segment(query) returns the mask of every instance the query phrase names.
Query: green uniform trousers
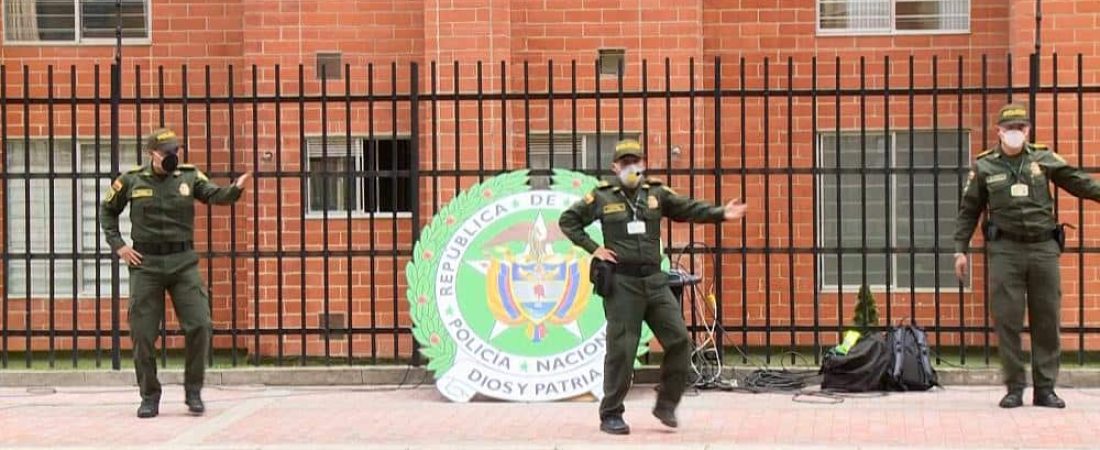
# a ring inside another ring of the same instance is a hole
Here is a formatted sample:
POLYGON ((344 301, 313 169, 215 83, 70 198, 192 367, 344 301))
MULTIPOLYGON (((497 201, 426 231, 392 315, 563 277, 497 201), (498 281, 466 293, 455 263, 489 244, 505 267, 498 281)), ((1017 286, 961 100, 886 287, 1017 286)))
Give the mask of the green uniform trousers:
POLYGON ((666 352, 660 371, 660 384, 657 405, 663 408, 676 408, 684 392, 690 367, 691 341, 684 323, 680 305, 669 289, 667 273, 659 273, 642 278, 615 274, 612 294, 603 301, 607 325, 607 350, 604 366, 604 394, 599 411, 601 419, 622 415, 625 410, 623 403, 631 385, 643 319, 647 323, 666 352))
POLYGON ((1025 306, 1027 311, 1032 345, 1032 375, 1036 389, 1053 388, 1057 379, 1060 362, 1060 321, 1061 291, 1059 257, 1061 253, 1055 240, 1033 243, 1022 243, 1003 239, 989 243, 989 271, 992 312, 996 329, 1004 382, 1009 389, 1022 389, 1026 386, 1025 371, 1025 356, 1021 344, 1025 306))
POLYGON ((165 291, 170 292, 176 314, 185 334, 185 371, 184 384, 186 390, 198 390, 202 388, 205 368, 205 360, 208 355, 212 325, 207 293, 198 270, 198 257, 192 250, 168 255, 145 255, 140 266, 129 268, 130 284, 129 322, 134 350, 134 362, 138 385, 143 399, 160 400, 161 386, 157 378, 156 353, 155 343, 160 333, 160 326, 165 310, 165 291))

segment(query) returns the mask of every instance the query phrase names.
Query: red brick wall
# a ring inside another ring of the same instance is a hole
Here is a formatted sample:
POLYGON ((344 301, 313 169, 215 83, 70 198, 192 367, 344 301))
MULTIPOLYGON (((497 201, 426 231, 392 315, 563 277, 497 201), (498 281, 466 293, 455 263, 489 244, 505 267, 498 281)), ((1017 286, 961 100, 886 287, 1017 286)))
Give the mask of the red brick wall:
MULTIPOLYGON (((1013 85, 1027 84, 1026 54, 1033 49, 1033 1, 972 0, 971 31, 965 34, 906 36, 817 36, 815 1, 519 0, 268 2, 245 0, 218 3, 174 0, 155 3, 152 45, 125 46, 124 92, 131 97, 140 72, 142 108, 123 106, 123 136, 147 130, 158 122, 158 66, 163 66, 165 97, 198 96, 208 92, 203 66, 210 65, 209 93, 216 96, 284 95, 278 130, 274 103, 249 105, 211 107, 209 130, 203 102, 189 102, 186 129, 180 104, 165 107, 165 122, 188 135, 189 158, 228 184, 231 154, 234 171, 300 171, 300 132, 309 136, 371 133, 382 135, 409 133, 409 107, 401 103, 394 125, 389 101, 328 104, 326 124, 315 101, 300 115, 294 96, 322 94, 313 59, 317 52, 342 52, 352 80, 330 80, 324 88, 327 95, 409 92, 411 62, 420 63, 419 93, 523 92, 526 61, 531 92, 555 91, 554 122, 549 122, 549 103, 495 102, 421 103, 420 147, 422 169, 467 170, 523 167, 525 132, 567 131, 571 128, 570 63, 577 62, 577 90, 605 92, 597 125, 594 100, 578 102, 579 132, 618 132, 617 79, 593 74, 598 48, 626 48, 624 90, 714 90, 715 58, 721 58, 722 89, 786 88, 807 89, 812 85, 811 62, 816 57, 819 89, 833 89, 838 71, 843 89, 859 89, 862 57, 866 88, 897 87, 908 86, 911 56, 916 87, 931 88, 934 56, 942 93, 938 126, 970 129, 972 154, 993 143, 980 96, 966 96, 960 111, 950 90, 961 83, 970 88, 982 84, 982 55, 988 55, 986 83, 997 87, 1006 84, 1006 53, 1013 52, 1013 85), (643 59, 649 77, 641 79, 643 59)), ((812 167, 814 133, 810 98, 798 97, 788 111, 786 98, 771 98, 766 115, 763 98, 723 97, 719 136, 713 99, 675 99, 667 109, 663 99, 625 100, 623 130, 647 133, 651 168, 709 168, 812 167), (664 154, 675 145, 685 153, 668 162, 664 154), (788 117, 795 133, 787 135, 788 117)), ((215 321, 220 329, 230 327, 234 310, 240 327, 275 328, 282 310, 283 328, 316 327, 325 296, 322 258, 306 258, 306 292, 301 292, 302 262, 293 257, 238 260, 210 259, 215 321)), ((774 325, 789 325, 792 308, 797 326, 813 324, 813 261, 809 255, 797 255, 792 269, 785 254, 773 255, 769 265, 762 254, 724 256, 721 293, 727 325, 764 325, 766 304, 774 325), (743 267, 749 290, 741 292, 743 267)), ((275 178, 257 180, 237 208, 214 207, 212 250, 228 251, 235 236, 237 251, 323 251, 324 222, 302 218, 299 179, 283 179, 280 210, 275 178), (236 213, 236 234, 226 220, 236 213)), ((751 208, 743 241, 739 224, 720 227, 723 246, 812 247, 812 179, 806 174, 787 177, 740 176, 732 169, 721 179, 722 201, 738 195, 743 186, 751 208), (771 217, 764 217, 764 198, 770 199, 771 217)), ((330 307, 335 313, 351 309, 353 327, 409 325, 402 291, 404 259, 354 257, 349 293, 347 258, 329 258, 330 307)), ((57 98, 69 96, 68 65, 78 67, 77 94, 107 96, 112 48, 100 46, 2 46, 0 54, 7 69, 7 96, 24 97, 21 64, 29 66, 30 97, 45 97, 47 65, 54 65, 57 98), (91 79, 95 63, 102 76, 97 90, 91 79)), ((1099 10, 1086 0, 1044 1, 1044 84, 1052 83, 1052 52, 1059 52, 1058 81, 1062 86, 1076 83, 1076 53, 1084 54, 1084 83, 1095 85, 1099 10)), ((1100 106, 1092 95, 1084 103, 1084 142, 1077 139, 1076 97, 1068 91, 1059 97, 1059 134, 1053 135, 1054 104, 1047 95, 1039 104, 1038 139, 1055 144, 1070 161, 1097 166, 1087 149, 1099 137, 1089 126, 1100 106)), ((351 237, 344 218, 336 214, 328 224, 329 250, 410 249, 412 223, 387 219, 370 220, 354 218, 351 237)), ((980 291, 962 294, 943 292, 940 319, 946 326, 980 324, 985 312, 980 291)), ((427 221, 434 207, 479 180, 475 175, 421 180, 420 215, 427 221)), ((1083 266, 1085 283, 1100 283, 1100 274, 1068 256, 1064 262, 1066 326, 1077 326, 1078 270, 1083 266)), ((716 199, 716 178, 675 176, 668 183, 695 196, 716 199)), ((716 228, 676 226, 672 244, 716 240, 716 228)), ((858 130, 860 102, 850 95, 841 102, 841 130, 858 130)), ((817 130, 836 129, 834 98, 820 97, 817 106, 817 130)), ((882 128, 887 106, 879 95, 866 100, 868 130, 882 128)), ((916 129, 933 126, 932 99, 919 96, 914 103, 916 129)), ((355 337, 355 354, 368 354, 372 344, 391 357, 392 338, 355 337)), ((909 127, 908 99, 890 99, 891 128, 909 127)), ((837 322, 837 295, 825 293, 818 302, 821 324, 837 322)), ((1100 299, 1085 285, 1085 325, 1100 322, 1100 299)), ((919 294, 913 301, 922 323, 933 322, 935 298, 919 294)), ((78 134, 95 134, 91 105, 78 107, 78 134)), ((46 134, 45 106, 31 106, 32 137, 46 134)), ((22 136, 22 109, 10 106, 6 118, 11 136, 22 136)), ((891 293, 892 316, 909 315, 908 294, 891 293)), ((47 301, 33 300, 34 329, 47 327, 47 301)), ((68 109, 59 108, 54 133, 68 135, 68 109)), ((80 306, 80 329, 93 327, 93 307, 80 306)), ((71 305, 59 301, 55 321, 66 328, 71 305)), ((263 336, 259 352, 271 355, 278 347, 277 337, 263 336)), ((300 336, 283 338, 285 353, 300 351, 300 336)), ((307 352, 323 354, 323 339, 310 335, 307 352)), ((1076 222, 1076 201, 1062 201, 1064 216, 1076 222)), ((207 224, 197 223, 199 248, 206 249, 207 224)), ((22 323, 22 303, 12 301, 12 323, 22 323)), ((845 293, 843 317, 848 320, 855 293, 845 293)), ((334 355, 347 351, 343 337, 333 341, 334 355)), ((772 344, 789 344, 788 333, 772 335, 772 344)), ((401 337, 400 355, 410 353, 409 337, 401 337)), ((988 110, 998 108, 1004 97, 990 96, 988 110)), ((1085 224, 1096 223, 1095 211, 1085 208, 1085 224)), ((103 106, 100 133, 106 135, 107 108, 103 106)), ((749 343, 764 343, 763 333, 751 333, 749 343)), ((809 343, 813 336, 799 332, 798 343, 809 343)), ((239 345, 253 346, 251 336, 240 338, 239 345)), ((984 342, 975 333, 968 344, 984 342)), ((942 343, 959 343, 955 334, 942 343)), ((983 273, 979 257, 974 272, 983 273)))

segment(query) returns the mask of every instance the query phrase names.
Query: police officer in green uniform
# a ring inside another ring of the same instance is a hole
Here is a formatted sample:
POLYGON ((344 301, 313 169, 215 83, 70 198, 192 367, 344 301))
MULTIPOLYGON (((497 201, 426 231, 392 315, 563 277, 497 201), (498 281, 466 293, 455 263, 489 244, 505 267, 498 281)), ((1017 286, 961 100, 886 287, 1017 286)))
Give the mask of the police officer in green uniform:
POLYGON ((668 287, 668 276, 660 269, 661 253, 661 217, 669 217, 677 221, 717 222, 742 218, 747 206, 734 200, 723 208, 680 196, 656 179, 643 180, 644 156, 640 142, 633 140, 623 140, 617 144, 611 169, 618 177, 615 181, 603 183, 563 213, 559 222, 560 229, 574 243, 613 268, 610 294, 604 296, 603 304, 607 322, 607 350, 604 366, 604 395, 600 407, 601 431, 613 434, 629 434, 629 427, 622 418, 624 411, 623 401, 629 389, 643 320, 651 327, 665 352, 660 374, 660 387, 653 413, 665 426, 674 427, 678 425, 675 412, 684 391, 690 366, 691 345, 680 306, 668 287), (605 246, 600 246, 583 230, 595 220, 600 220, 605 246))
POLYGON ((133 169, 114 180, 101 207, 101 225, 111 249, 129 266, 130 280, 129 323, 133 345, 134 365, 142 401, 137 413, 139 418, 155 417, 159 412, 161 386, 157 378, 155 346, 165 306, 165 291, 171 294, 175 311, 185 333, 186 354, 185 381, 185 403, 192 414, 203 414, 204 406, 200 395, 211 334, 211 315, 208 303, 208 295, 198 270, 198 257, 193 249, 194 200, 216 204, 229 204, 238 200, 251 174, 247 173, 239 177, 231 187, 220 187, 208 179, 206 175, 192 165, 180 164, 177 154, 180 142, 170 129, 154 130, 145 144, 150 163, 133 169), (129 203, 133 246, 126 244, 120 233, 118 217, 129 203))
POLYGON ((1069 166, 1063 158, 1043 145, 1027 143, 1030 123, 1026 107, 1018 104, 1010 104, 1000 109, 998 123, 999 145, 978 155, 963 194, 954 237, 956 275, 965 282, 968 265, 967 253, 970 239, 982 212, 987 211, 983 230, 989 252, 989 287, 1004 381, 1008 391, 999 404, 1004 408, 1015 408, 1023 405, 1025 354, 1020 346, 1025 306, 1031 328, 1032 353, 1033 405, 1064 409, 1065 404, 1054 391, 1060 364, 1060 341, 1059 337, 1061 294, 1059 258, 1064 244, 1064 228, 1057 225, 1048 181, 1078 197, 1100 201, 1100 185, 1080 169, 1069 166))

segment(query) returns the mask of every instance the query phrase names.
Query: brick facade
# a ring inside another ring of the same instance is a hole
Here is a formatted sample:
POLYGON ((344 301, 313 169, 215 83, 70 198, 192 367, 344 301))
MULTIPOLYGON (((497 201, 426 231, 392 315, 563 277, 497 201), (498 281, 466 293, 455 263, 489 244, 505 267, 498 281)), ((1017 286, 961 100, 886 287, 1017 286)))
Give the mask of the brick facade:
MULTIPOLYGON (((594 77, 597 48, 626 49, 624 89, 642 89, 642 60, 647 61, 647 90, 714 90, 715 61, 721 59, 721 89, 787 89, 805 90, 813 86, 812 61, 816 57, 819 89, 833 89, 837 72, 843 89, 861 89, 860 65, 867 71, 862 87, 870 90, 908 85, 911 70, 916 88, 944 88, 934 116, 931 96, 917 96, 911 125, 919 129, 962 127, 969 130, 972 154, 994 143, 987 120, 1005 97, 990 95, 985 116, 981 96, 967 95, 959 104, 950 89, 960 86, 1002 86, 1008 83, 1007 53, 1012 53, 1012 85, 1027 85, 1027 54, 1034 49, 1034 1, 972 0, 969 33, 881 36, 827 36, 816 33, 816 1, 721 0, 473 0, 225 1, 166 0, 153 2, 152 44, 124 46, 124 96, 142 98, 140 115, 132 105, 122 106, 122 136, 133 136, 158 124, 161 111, 156 97, 217 96, 284 95, 277 135, 275 105, 269 101, 252 108, 188 102, 186 118, 179 103, 164 107, 164 121, 187 135, 188 159, 213 173, 239 172, 259 161, 257 171, 300 171, 302 136, 365 134, 409 135, 408 104, 356 102, 346 111, 343 101, 297 109, 299 63, 307 96, 322 93, 314 63, 317 52, 340 52, 351 73, 351 93, 410 92, 409 63, 420 63, 419 92, 429 95, 432 66, 436 63, 439 93, 523 92, 525 63, 531 92, 570 92, 570 62, 576 61, 578 91, 613 93, 600 105, 601 131, 617 132, 619 112, 614 77, 594 77), (278 154, 274 160, 260 159, 253 148, 278 154)), ((814 114, 809 96, 776 100, 723 98, 719 135, 713 99, 674 99, 667 111, 663 100, 649 100, 644 122, 639 99, 625 100, 623 130, 642 133, 651 152, 651 167, 725 167, 721 197, 731 198, 743 188, 737 167, 812 167, 814 155, 814 114), (668 162, 665 151, 675 144, 685 153, 668 162)), ((199 219, 198 247, 223 252, 322 250, 326 234, 330 249, 410 249, 412 224, 408 218, 354 218, 351 236, 341 212, 333 214, 326 233, 324 220, 302 217, 300 179, 257 179, 236 208, 214 207, 209 223, 199 219)), ((547 101, 532 103, 528 112, 522 103, 439 103, 434 130, 430 105, 421 103, 420 160, 423 169, 459 170, 525 166, 525 124, 533 133, 562 132, 572 128, 568 95, 555 99, 552 124, 547 101), (460 157, 456 149, 476 149, 481 143, 484 159, 460 157), (433 160, 433 137, 440 157, 433 160)), ((301 299, 305 298, 306 326, 317 327, 324 305, 323 260, 289 257, 278 259, 241 257, 204 261, 203 272, 212 286, 216 327, 265 328, 278 327, 280 294, 284 329, 301 327, 301 299)), ((764 326, 766 309, 773 325, 813 325, 813 257, 796 255, 793 269, 782 251, 766 262, 763 254, 723 256, 721 281, 727 326, 764 326)), ((112 47, 87 45, 0 46, 8 98, 67 98, 71 95, 108 97, 112 47)), ((739 224, 720 227, 723 246, 813 247, 813 180, 806 174, 765 184, 765 175, 747 175, 744 186, 751 209, 743 243, 739 224), (772 217, 763 216, 768 198, 772 217)), ((335 312, 353 310, 352 327, 408 325, 403 289, 405 257, 355 257, 350 262, 341 256, 328 259, 330 308, 335 312)), ((1065 87, 1077 83, 1076 54, 1083 54, 1085 84, 1100 83, 1100 6, 1089 0, 1043 1, 1043 83, 1053 84, 1053 52, 1058 52, 1057 81, 1065 87)), ((1079 141, 1076 97, 1069 90, 1059 96, 1057 114, 1050 94, 1038 102, 1038 140, 1054 144, 1073 163, 1098 166, 1098 156, 1089 152, 1100 133, 1086 125, 1079 141)), ((1064 258, 1065 326, 1078 326, 1078 293, 1083 290, 1085 327, 1100 324, 1100 274, 1089 254, 1079 266, 1076 256, 1064 258)), ((981 290, 960 293, 951 285, 940 294, 939 321, 945 326, 981 324, 985 313, 981 290)), ((818 98, 816 130, 860 130, 859 98, 845 96, 837 125, 834 98, 818 98)), ((885 100, 881 95, 866 98, 866 129, 883 129, 888 111, 892 130, 910 126, 908 99, 885 100)), ((460 187, 470 186, 478 177, 421 178, 419 208, 425 220, 460 187)), ((46 136, 50 131, 47 107, 32 104, 26 131, 21 103, 9 104, 5 118, 9 137, 46 136)), ((935 324, 936 294, 918 294, 913 300, 901 286, 890 294, 892 318, 907 316, 912 306, 922 324, 935 324)), ((107 135, 107 107, 97 125, 92 105, 77 107, 77 136, 107 135)), ((717 187, 714 176, 671 178, 677 189, 713 200, 717 187)), ((392 357, 393 335, 378 336, 377 343, 360 334, 353 343, 358 356, 376 345, 382 357, 392 357)), ((823 325, 837 322, 837 294, 824 293, 818 305, 823 325)), ((32 328, 49 327, 49 300, 33 299, 32 328)), ((72 322, 72 299, 55 300, 54 321, 64 330, 72 322)), ((579 109, 580 132, 595 132, 595 103, 587 100, 579 109)), ((80 329, 94 328, 95 308, 82 298, 76 307, 80 329)), ((68 109, 59 109, 53 120, 54 135, 72 135, 68 109)), ((1085 96, 1083 124, 1092 123, 1100 109, 1100 98, 1085 96)), ((10 301, 10 324, 23 324, 24 299, 10 301)), ((300 353, 300 336, 290 334, 281 344, 288 355, 300 353)), ((324 92, 339 99, 346 87, 344 78, 328 82, 324 92)), ((694 227, 694 239, 715 243, 715 228, 694 227)), ((1077 201, 1062 200, 1063 216, 1076 222, 1077 201)), ((324 354, 322 338, 307 338, 308 354, 324 354)), ((259 353, 275 353, 276 338, 263 336, 259 353)), ((333 337, 332 354, 347 353, 346 337, 333 337)), ((688 227, 677 226, 673 246, 688 242, 688 227)), ((770 335, 772 345, 789 345, 788 332, 770 335)), ((408 335, 398 338, 400 356, 412 351, 408 335)), ((1096 224, 1099 212, 1085 208, 1084 224, 1096 224)), ((958 345, 958 333, 944 333, 942 344, 958 345)), ((255 351, 252 336, 241 336, 237 344, 255 351)), ((765 343, 765 333, 749 333, 749 344, 765 343)), ((845 292, 846 321, 856 293, 845 292)), ((967 345, 984 343, 982 333, 970 333, 967 345)), ((812 343, 811 333, 797 333, 798 344, 812 343)), ((1085 340, 1090 349, 1100 348, 1100 335, 1085 340)), ((109 328, 108 302, 103 302, 103 327, 109 328)), ((218 336, 216 347, 228 348, 230 336, 218 336)), ((1077 348, 1077 338, 1066 334, 1066 348, 1077 348)), ((47 348, 47 339, 35 337, 34 348, 47 348)), ((93 347, 92 338, 81 338, 80 347, 93 347)), ((14 351, 23 347, 20 338, 9 343, 14 351)), ((1086 238, 1084 246, 1095 246, 1100 238, 1086 238)), ((884 292, 876 294, 882 309, 887 299, 884 292)))

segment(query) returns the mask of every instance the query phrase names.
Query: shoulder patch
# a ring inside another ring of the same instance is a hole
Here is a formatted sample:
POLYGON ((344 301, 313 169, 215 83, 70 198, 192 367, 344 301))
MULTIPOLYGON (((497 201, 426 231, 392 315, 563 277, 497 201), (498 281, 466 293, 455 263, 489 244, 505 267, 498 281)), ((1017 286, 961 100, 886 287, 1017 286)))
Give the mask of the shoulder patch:
POLYGON ((585 204, 590 204, 594 203, 595 199, 594 195, 591 193, 589 193, 585 195, 584 200, 585 204))
POLYGON ((657 178, 653 177, 648 177, 650 178, 647 178, 646 182, 651 185, 659 186, 663 184, 661 180, 657 178))
POLYGON ((192 164, 180 164, 176 167, 180 170, 197 170, 195 166, 192 164))
POLYGON ((1065 160, 1061 155, 1056 152, 1051 151, 1053 152, 1049 152, 1050 154, 1053 158, 1061 163, 1066 164, 1065 160))
POLYGON ((143 166, 139 165, 133 167, 127 171, 127 173, 134 173, 139 172, 143 170, 143 166))
POLYGON ((990 149, 979 153, 976 157, 976 159, 980 159, 996 153, 995 152, 994 149, 990 149))
POLYGON ((662 188, 670 194, 673 195, 678 195, 678 193, 674 190, 671 187, 662 185, 661 188, 662 188))
POLYGON ((1049 150, 1049 146, 1046 144, 1039 143, 1035 143, 1030 145, 1035 149, 1038 150, 1049 150))
POLYGON ((611 187, 612 186, 610 182, 604 181, 600 181, 597 187, 597 189, 606 189, 611 187))

